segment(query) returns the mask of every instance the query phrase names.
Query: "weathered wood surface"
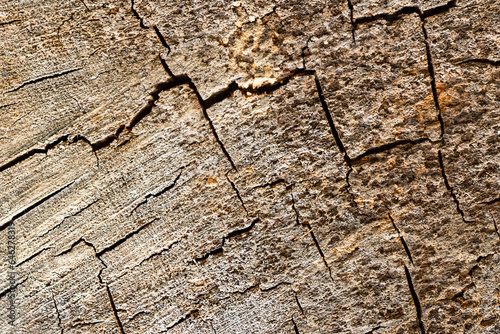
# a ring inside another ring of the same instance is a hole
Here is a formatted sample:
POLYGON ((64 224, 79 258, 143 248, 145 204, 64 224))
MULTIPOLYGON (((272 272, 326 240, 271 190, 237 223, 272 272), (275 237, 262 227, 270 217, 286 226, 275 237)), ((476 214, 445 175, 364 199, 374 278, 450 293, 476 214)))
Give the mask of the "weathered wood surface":
POLYGON ((8 333, 500 333, 500 145, 500 1, 344 0, 189 1, 7 0, 0 3, 0 240, 1 249, 0 332, 8 333), (15 255, 8 255, 8 233, 15 234, 15 255), (9 324, 8 306, 15 305, 15 326, 9 324), (7 277, 14 270, 15 284, 7 277))

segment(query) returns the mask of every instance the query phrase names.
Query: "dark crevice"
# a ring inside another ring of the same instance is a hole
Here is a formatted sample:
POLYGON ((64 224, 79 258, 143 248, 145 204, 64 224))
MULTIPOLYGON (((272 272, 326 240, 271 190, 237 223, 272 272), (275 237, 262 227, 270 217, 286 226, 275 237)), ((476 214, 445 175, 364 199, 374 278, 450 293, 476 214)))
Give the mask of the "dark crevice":
POLYGON ((341 140, 338 132, 333 121, 332 117, 325 99, 321 85, 318 76, 315 75, 315 82, 320 101, 329 125, 333 136, 338 147, 340 152, 344 154, 344 159, 348 166, 351 167, 351 160, 341 140))
POLYGON ((444 13, 451 9, 451 8, 456 7, 456 0, 452 0, 443 5, 434 7, 435 8, 430 8, 424 11, 421 15, 421 17, 425 18, 433 16, 444 13))
POLYGON ((64 217, 62 221, 51 228, 38 237, 36 238, 40 238, 48 234, 55 229, 64 223, 65 220, 69 218, 74 217, 78 215, 87 209, 91 207, 91 206, 99 201, 100 201, 100 199, 96 199, 98 200, 95 200, 73 214, 69 216, 64 217))
POLYGON ((131 0, 131 9, 133 14, 139 21, 140 27, 143 29, 147 29, 149 28, 145 26, 143 22, 143 20, 137 11, 134 7, 135 3, 134 0, 131 0))
POLYGON ((159 332, 160 333, 165 333, 174 327, 182 323, 192 317, 193 314, 198 312, 200 310, 195 309, 186 314, 178 320, 176 321, 172 324, 166 327, 166 329, 159 332))
POLYGON ((14 92, 26 86, 33 84, 50 79, 56 78, 71 73, 81 70, 84 67, 79 67, 81 68, 76 68, 61 72, 41 77, 31 80, 25 82, 13 89, 5 92, 5 93, 9 93, 14 92))
MULTIPOLYGON (((321 105, 326 117, 331 131, 337 146, 339 150, 343 155, 345 161, 348 166, 348 170, 345 177, 346 185, 346 191, 350 195, 355 207, 357 207, 357 203, 354 195, 351 191, 351 185, 349 181, 349 177, 352 171, 352 163, 351 159, 348 154, 346 149, 341 140, 330 112, 326 101, 324 95, 322 87, 318 76, 316 74, 314 77, 317 90, 321 105)), ((353 31, 353 37, 354 35, 354 29, 353 31)))
POLYGON ((86 245, 96 250, 96 249, 93 244, 92 245, 89 241, 88 243, 83 237, 77 240, 78 241, 73 242, 69 248, 55 255, 54 257, 57 257, 70 253, 73 249, 75 247, 82 242, 86 245))
POLYGON ((24 260, 16 264, 15 266, 18 267, 28 262, 45 251, 54 248, 52 247, 46 247, 35 253, 24 260))
POLYGON ((476 58, 474 59, 470 59, 460 62, 459 64, 473 63, 477 63, 488 64, 494 66, 500 66, 500 61, 498 61, 487 59, 482 59, 476 58))
MULTIPOLYGON (((249 287, 248 287, 241 291, 237 290, 238 291, 232 291, 226 293, 233 294, 245 294, 250 291, 257 288, 262 292, 268 292, 273 290, 281 286, 282 285, 291 285, 291 283, 287 282, 280 282, 275 285, 268 288, 260 288, 259 284, 253 285, 249 287)), ((222 298, 225 299, 227 298, 222 298)))
POLYGON ((301 313, 303 315, 305 314, 303 309, 300 303, 296 294, 295 295, 295 299, 301 313))
POLYGON ((22 154, 0 166, 0 172, 1 172, 17 164, 18 163, 20 163, 36 154, 47 154, 48 151, 53 148, 60 143, 68 141, 69 135, 63 135, 54 141, 50 143, 46 144, 44 148, 40 148, 32 149, 22 154))
POLYGON ((87 6, 85 2, 82 0, 79 1, 83 4, 87 11, 91 11, 90 10, 87 6))
POLYGON ((354 25, 356 26, 360 24, 368 23, 380 20, 384 20, 390 22, 401 19, 402 16, 412 14, 417 14, 422 19, 441 14, 456 6, 456 0, 451 0, 446 4, 432 8, 430 8, 422 12, 418 6, 406 6, 392 13, 382 13, 371 16, 362 17, 354 20, 354 25))
POLYGON ((143 225, 139 228, 129 233, 111 245, 107 247, 96 253, 99 258, 104 254, 114 249, 125 242, 127 240, 133 236, 137 234, 145 228, 147 227, 154 222, 158 220, 158 218, 156 218, 151 221, 143 225))
POLYGON ((355 26, 366 23, 369 23, 380 20, 384 20, 390 22, 400 19, 402 15, 415 14, 420 15, 422 14, 420 10, 417 6, 407 6, 409 7, 404 7, 398 10, 393 13, 382 13, 371 16, 368 16, 355 19, 354 22, 355 26))
POLYGON ((484 204, 489 205, 496 204, 494 203, 500 202, 500 197, 494 199, 493 200, 482 202, 479 204, 484 204))
POLYGON ((321 257, 323 262, 328 270, 330 278, 333 280, 331 269, 326 260, 325 256, 315 235, 314 234, 313 229, 309 223, 301 223, 300 220, 300 216, 297 208, 296 207, 295 199, 294 198, 292 189, 293 185, 290 186, 290 191, 292 202, 292 208, 295 213, 296 217, 296 223, 302 225, 306 226, 309 230, 308 234, 310 234, 316 248, 321 257))
POLYGON ((411 254, 406 242, 399 229, 396 225, 389 211, 388 215, 391 221, 394 228, 397 232, 401 242, 409 259, 412 264, 414 264, 411 254))
POLYGON ((408 283, 409 288, 413 301, 415 305, 418 323, 421 333, 421 334, 425 334, 425 330, 424 325, 422 321, 422 310, 420 302, 417 294, 414 288, 409 270, 405 265, 404 267, 405 271, 405 275, 408 283))
POLYGON ((492 217, 493 219, 495 231, 499 238, 500 238, 500 233, 495 219, 493 218, 495 217, 492 217))
MULTIPOLYGON (((167 55, 171 52, 171 49, 164 37, 156 25, 151 26, 154 30, 156 35, 160 41, 163 47, 164 47, 168 50, 167 55)), ((148 29, 151 27, 145 26, 144 21, 137 11, 134 7, 135 5, 135 1, 131 0, 131 9, 133 14, 139 21, 140 27, 143 29, 148 29)))
POLYGON ((238 84, 234 81, 232 81, 228 86, 214 93, 207 98, 204 103, 205 103, 206 108, 209 108, 218 103, 224 100, 233 96, 234 92, 236 92, 239 88, 238 84))
POLYGON ((223 245, 224 247, 226 241, 230 239, 248 232, 253 229, 253 228, 256 224, 256 223, 260 221, 260 218, 256 218, 256 219, 252 221, 250 225, 244 228, 230 232, 229 234, 222 238, 221 245, 221 246, 205 254, 200 257, 195 259, 195 262, 199 262, 207 259, 209 256, 214 255, 221 253, 223 253, 223 245))
POLYGON ((125 128, 125 124, 120 124, 122 125, 119 125, 114 134, 111 134, 96 142, 91 144, 94 151, 97 151, 108 146, 113 142, 118 139, 119 135, 122 133, 125 128))
POLYGON ((0 227, 0 231, 3 231, 5 229, 17 219, 26 214, 40 205, 47 201, 61 192, 73 184, 76 181, 73 181, 51 193, 47 195, 41 199, 30 205, 16 214, 8 221, 1 226, 0 227))
POLYGON ((426 50, 426 54, 428 66, 428 71, 431 78, 431 89, 433 96, 435 107, 438 113, 437 117, 440 124, 441 138, 443 138, 445 132, 444 125, 444 121, 442 115, 442 111, 440 105, 437 91, 436 80, 434 64, 432 56, 430 41, 427 31, 425 27, 425 20, 421 15, 421 21, 422 29, 424 36, 424 42, 426 50))
POLYGON ((358 162, 364 158, 364 157, 372 155, 393 149, 393 148, 404 145, 416 145, 425 142, 434 142, 427 138, 418 138, 420 139, 413 140, 405 139, 392 142, 368 149, 368 150, 352 159, 352 162, 358 162))
POLYGON ((236 186, 232 180, 231 180, 228 175, 229 173, 228 171, 225 175, 232 188, 235 192, 243 208, 248 215, 248 211, 238 190, 236 186))
POLYGON ((111 293, 110 289, 108 285, 106 285, 106 288, 109 299, 113 312, 113 313, 121 334, 125 334, 122 323, 120 319, 117 311, 116 306, 114 302, 113 297, 111 293))
POLYGON ((13 20, 5 22, 0 22, 0 26, 2 26, 18 22, 21 22, 21 20, 17 19, 15 20, 13 20))
POLYGON ((281 183, 286 184, 285 180, 281 178, 279 179, 278 179, 269 183, 264 184, 255 186, 252 189, 252 190, 260 188, 271 187, 273 187, 281 183))
POLYGON ((12 287, 7 288, 7 289, 1 292, 0 293, 0 299, 10 293, 13 289, 15 290, 19 286, 26 282, 28 280, 29 276, 27 276, 24 280, 18 283, 17 283, 12 287))
POLYGON ((438 150, 438 158, 442 176, 445 184, 446 189, 449 191, 456 205, 457 210, 461 216, 464 223, 470 223, 473 221, 466 221, 464 213, 460 207, 460 204, 456 195, 454 192, 453 187, 451 187, 447 178, 445 171, 441 150, 438 150))
POLYGON ((171 51, 170 47, 167 43, 165 39, 160 31, 155 24, 154 26, 153 24, 153 28, 158 38, 163 46, 164 47, 168 50, 167 55, 168 57, 168 55, 171 51))
POLYGON ((298 329, 297 325, 294 320, 293 317, 291 319, 294 329, 295 334, 300 334, 299 330, 298 329))
POLYGON ((181 176, 184 168, 186 168, 186 166, 180 168, 180 172, 171 184, 162 189, 156 193, 152 194, 152 193, 146 195, 144 200, 142 201, 134 207, 130 214, 131 215, 141 206, 147 203, 149 199, 149 198, 154 197, 156 198, 162 195, 168 191, 174 188, 181 176))
MULTIPOLYGON (((207 108, 205 102, 202 97, 193 81, 192 81, 190 77, 184 74, 179 75, 173 75, 173 81, 182 84, 187 84, 195 94, 202 109, 203 114, 205 118, 208 122, 211 129, 212 133, 224 154, 230 163, 232 168, 236 171, 238 171, 233 161, 218 135, 212 121, 207 112, 207 108)), ((155 100, 155 96, 151 95, 153 96, 153 100, 151 103, 151 110, 153 104, 155 100)), ((156 101, 158 98, 156 96, 156 101)))
POLYGON ((347 0, 347 2, 350 13, 351 31, 354 44, 356 42, 355 37, 356 24, 354 18, 354 7, 351 1, 352 0, 347 0))
POLYGON ((166 62, 161 55, 162 54, 159 54, 159 58, 162 65, 162 66, 167 74, 172 78, 175 77, 175 76, 171 70, 166 62))
POLYGON ((47 154, 49 150, 53 149, 55 147, 59 144, 66 142, 68 142, 71 144, 80 141, 82 141, 90 145, 94 153, 97 160, 97 165, 99 165, 99 159, 95 151, 98 149, 96 144, 92 144, 88 139, 81 135, 75 135, 70 141, 69 139, 70 135, 63 135, 58 138, 50 143, 46 144, 44 148, 38 148, 32 149, 22 154, 7 162, 0 166, 0 172, 1 172, 15 165, 24 161, 37 154, 47 154))
POLYGON ((159 256, 168 251, 175 245, 179 243, 181 241, 180 239, 175 241, 167 247, 165 248, 164 248, 158 252, 153 253, 149 256, 141 261, 136 267, 139 266, 153 258, 159 256))
POLYGON ((385 328, 384 326, 377 326, 375 327, 369 331, 364 334, 372 334, 376 331, 380 329, 385 328))
POLYGON ((82 237, 76 241, 67 249, 61 252, 53 257, 57 257, 68 253, 72 251, 74 247, 83 242, 84 244, 92 249, 96 257, 101 263, 104 266, 100 270, 97 276, 100 283, 104 285, 104 283, 101 277, 102 272, 107 266, 106 264, 101 258, 98 254, 96 247, 91 243, 87 241, 82 237))
POLYGON ((52 293, 52 299, 54 306, 54 307, 56 311, 58 323, 58 327, 60 328, 60 333, 62 334, 64 333, 64 329, 61 325, 61 318, 59 310, 56 303, 54 295, 52 293))
POLYGON ((16 103, 11 103, 3 105, 0 106, 0 109, 9 107, 15 105, 16 105, 20 102, 14 102, 16 103))
POLYGON ((158 101, 160 93, 164 92, 179 86, 189 83, 190 79, 184 75, 179 76, 174 76, 167 81, 159 83, 155 85, 153 90, 150 94, 151 98, 148 102, 144 108, 143 108, 134 116, 126 127, 129 131, 153 110, 154 104, 158 101))

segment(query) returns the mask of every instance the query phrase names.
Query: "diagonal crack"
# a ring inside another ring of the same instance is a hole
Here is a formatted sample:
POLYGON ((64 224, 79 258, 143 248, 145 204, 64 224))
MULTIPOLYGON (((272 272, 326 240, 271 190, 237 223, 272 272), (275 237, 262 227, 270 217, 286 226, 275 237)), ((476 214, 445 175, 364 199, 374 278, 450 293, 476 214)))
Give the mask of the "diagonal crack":
POLYGON ((5 290, 1 292, 0 293, 0 299, 8 294, 13 290, 17 289, 17 287, 21 285, 27 281, 29 277, 29 274, 24 280, 20 282, 15 284, 14 286, 10 287, 5 290))
POLYGON ((112 295, 110 290, 109 285, 106 284, 106 289, 110 303, 111 307, 112 307, 113 313, 121 334, 125 334, 122 323, 119 317, 117 309, 112 295))
POLYGON ((294 319, 293 318, 292 316, 291 321, 293 325, 295 334, 300 334, 299 330, 298 329, 297 324, 296 324, 294 319))
POLYGON ((479 203, 482 204, 490 205, 500 202, 500 197, 496 198, 495 198, 489 201, 486 201, 479 203))
POLYGON ((52 293, 52 299, 54 306, 55 309, 57 314, 58 326, 60 329, 60 333, 62 334, 64 333, 64 329, 61 325, 61 319, 60 312, 57 306, 54 295, 52 293))
POLYGON ((297 224, 306 226, 309 230, 308 234, 309 233, 322 260, 328 270, 330 278, 333 280, 331 269, 328 263, 316 237, 311 226, 308 222, 306 223, 301 223, 300 221, 300 217, 295 201, 293 194, 293 185, 290 185, 289 188, 291 196, 292 202, 292 208, 295 213, 296 217, 296 222, 297 224))
POLYGON ((445 184, 446 189, 449 191, 456 205, 457 210, 461 216, 464 223, 469 223, 474 221, 466 221, 464 213, 460 207, 460 204, 458 199, 455 193, 454 192, 453 187, 451 187, 447 178, 444 166, 441 150, 438 150, 438 158, 442 176, 445 184))
POLYGON ((206 253, 200 257, 195 259, 194 262, 198 262, 201 261, 206 260, 209 256, 214 255, 221 253, 223 253, 223 248, 225 244, 226 241, 230 239, 248 232, 253 229, 253 228, 260 220, 260 218, 256 218, 256 219, 252 221, 250 225, 241 229, 233 231, 229 233, 225 236, 223 237, 221 242, 221 246, 207 253, 206 253))
POLYGON ((131 211, 130 215, 131 215, 141 206, 147 203, 149 199, 149 198, 154 197, 156 198, 160 196, 170 190, 174 188, 181 176, 184 168, 188 167, 186 166, 179 168, 180 172, 171 184, 165 187, 156 193, 150 193, 145 196, 145 199, 135 206, 133 210, 131 211))
POLYGON ((45 251, 54 248, 52 247, 46 247, 35 253, 30 256, 22 261, 16 264, 15 266, 18 267, 28 262, 39 255, 45 251))
POLYGON ((353 158, 351 162, 358 162, 367 156, 372 155, 393 149, 393 148, 404 145, 411 145, 413 146, 424 142, 437 143, 427 138, 421 138, 413 140, 407 139, 399 140, 371 148, 359 155, 353 158))
POLYGON ((126 241, 133 236, 137 234, 145 228, 149 226, 151 224, 159 219, 160 218, 156 218, 151 221, 143 225, 137 229, 129 233, 115 242, 109 246, 104 248, 100 251, 95 254, 99 257, 100 257, 106 253, 114 249, 125 242, 126 241))
POLYGON ((52 142, 48 143, 42 148, 38 148, 32 149, 22 154, 7 162, 0 166, 0 172, 1 172, 37 154, 45 154, 51 149, 63 142, 68 141, 69 135, 63 135, 52 142))
POLYGON ((28 213, 37 207, 55 196, 72 185, 75 181, 73 181, 69 183, 60 188, 45 196, 39 200, 32 204, 19 211, 19 212, 15 214, 8 220, 0 226, 0 231, 2 231, 12 224, 15 220, 19 218, 28 213))
POLYGON ((414 264, 410 251, 405 240, 400 231, 396 225, 389 211, 388 215, 392 224, 394 228, 397 232, 401 242, 409 259, 412 264, 414 264))
POLYGON ((159 333, 165 333, 169 331, 171 329, 187 320, 193 316, 193 314, 197 313, 200 310, 196 309, 194 310, 192 310, 173 323, 167 326, 165 330, 160 331, 159 333))
POLYGON ((234 182, 230 179, 228 175, 230 171, 228 171, 225 175, 228 181, 231 185, 232 188, 235 192, 243 208, 247 214, 248 216, 248 211, 238 190, 234 182))
POLYGON ((55 225, 51 228, 45 232, 41 235, 36 238, 40 238, 48 234, 52 231, 57 228, 64 223, 65 220, 71 217, 74 217, 78 215, 84 211, 89 208, 96 203, 100 201, 100 199, 98 199, 93 201, 73 214, 64 217, 62 221, 55 225))
MULTIPOLYGON (((142 29, 148 29, 151 27, 146 26, 143 19, 135 8, 135 1, 131 0, 131 10, 134 16, 139 20, 139 24, 142 29)), ((154 30, 163 47, 164 47, 168 50, 167 55, 171 52, 171 48, 170 47, 163 36, 160 31, 155 24, 152 27, 154 30)))
POLYGON ((172 247, 182 241, 179 239, 170 244, 168 247, 162 249, 158 252, 155 252, 151 254, 151 255, 144 259, 137 265, 132 268, 133 269, 137 267, 142 265, 144 263, 155 257, 160 256, 164 253, 170 250, 172 247))
POLYGON ((406 266, 404 266, 405 274, 408 284, 411 295, 415 305, 417 318, 419 327, 421 332, 421 334, 425 334, 425 330, 424 325, 422 321, 422 310, 420 302, 417 294, 414 288, 409 270, 406 266))

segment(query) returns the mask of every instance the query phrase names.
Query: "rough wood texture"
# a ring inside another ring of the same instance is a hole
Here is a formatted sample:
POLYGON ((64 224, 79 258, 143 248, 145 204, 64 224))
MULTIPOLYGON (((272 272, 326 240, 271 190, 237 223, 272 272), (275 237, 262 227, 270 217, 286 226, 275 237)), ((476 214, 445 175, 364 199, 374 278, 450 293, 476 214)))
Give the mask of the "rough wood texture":
POLYGON ((311 0, 221 1, 151 0, 113 1, 99 0, 7 0, 0 3, 0 237, 1 250, 0 332, 10 333, 500 333, 500 68, 500 0, 455 0, 311 0), (15 325, 8 324, 11 305, 15 306, 15 325), (15 234, 15 253, 7 239, 15 234))

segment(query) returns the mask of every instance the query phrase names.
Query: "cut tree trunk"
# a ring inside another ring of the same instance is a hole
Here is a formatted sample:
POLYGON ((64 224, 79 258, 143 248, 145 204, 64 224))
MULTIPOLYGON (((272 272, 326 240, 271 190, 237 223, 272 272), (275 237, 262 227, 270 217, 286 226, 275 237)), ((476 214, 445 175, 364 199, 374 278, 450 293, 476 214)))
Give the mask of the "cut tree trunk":
POLYGON ((0 294, 0 333, 500 333, 500 15, 499 0, 394 0, 322 0, 212 1, 4 0, 0 5, 0 294))

